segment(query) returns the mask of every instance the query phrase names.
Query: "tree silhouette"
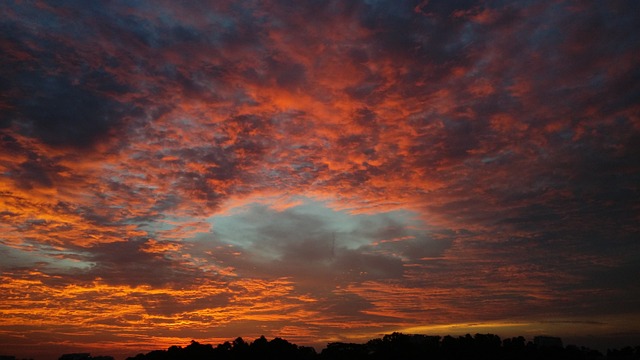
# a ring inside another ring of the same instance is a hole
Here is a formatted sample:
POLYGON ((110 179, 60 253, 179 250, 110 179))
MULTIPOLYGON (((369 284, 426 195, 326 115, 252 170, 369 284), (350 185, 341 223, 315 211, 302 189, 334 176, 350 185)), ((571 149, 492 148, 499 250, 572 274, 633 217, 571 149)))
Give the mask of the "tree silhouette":
MULTIPOLYGON (((387 360, 395 359, 410 360, 456 360, 460 359, 475 360, 536 360, 540 359, 551 360, 557 359, 570 360, 606 360, 611 359, 640 360, 640 346, 634 348, 628 347, 618 350, 609 350, 605 356, 600 352, 583 347, 571 346, 556 346, 559 342, 555 340, 548 342, 528 342, 521 336, 501 340, 499 336, 492 334, 481 334, 458 336, 435 336, 403 334, 396 332, 369 341, 363 344, 336 342, 330 343, 318 354, 313 348, 296 345, 278 337, 269 341, 263 335, 252 342, 246 342, 240 336, 231 342, 227 341, 214 347, 210 345, 204 345, 192 340, 187 347, 172 346, 165 350, 158 350, 128 358, 127 360, 281 360, 387 360)), ((90 360, 108 360, 94 358, 90 360)))

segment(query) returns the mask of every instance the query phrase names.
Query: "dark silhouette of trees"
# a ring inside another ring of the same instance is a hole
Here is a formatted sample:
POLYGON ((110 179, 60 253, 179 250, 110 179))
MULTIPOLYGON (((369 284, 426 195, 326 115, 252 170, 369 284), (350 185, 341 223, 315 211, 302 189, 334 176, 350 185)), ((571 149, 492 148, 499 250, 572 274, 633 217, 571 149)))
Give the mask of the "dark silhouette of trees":
POLYGON ((240 336, 231 342, 225 342, 216 346, 204 345, 192 340, 187 347, 172 346, 166 350, 158 350, 128 358, 127 360, 304 360, 387 360, 395 359, 410 360, 456 360, 460 359, 477 360, 535 360, 539 359, 552 360, 556 359, 571 360, 606 360, 611 359, 640 360, 640 346, 634 348, 628 347, 618 350, 608 350, 606 356, 596 350, 570 345, 563 347, 560 339, 548 337, 543 341, 531 342, 520 336, 501 340, 499 336, 491 334, 479 334, 454 337, 446 336, 409 335, 395 332, 362 344, 337 342, 330 343, 318 354, 313 348, 295 345, 281 338, 275 338, 270 341, 263 336, 251 342, 246 342, 240 336))
POLYGON ((73 353, 69 354, 64 354, 58 358, 60 359, 58 360, 113 360, 115 359, 111 356, 91 356, 90 353, 73 353))
POLYGON ((321 351, 320 356, 321 359, 342 360, 359 360, 368 359, 368 349, 367 345, 363 344, 347 343, 337 342, 329 343, 326 348, 321 351))
POLYGON ((640 346, 636 346, 633 348, 629 346, 619 349, 613 349, 612 351, 610 348, 607 352, 607 359, 633 360, 640 359, 640 346))
POLYGON ((246 360, 253 359, 276 360, 309 360, 316 359, 317 355, 314 348, 298 346, 280 338, 276 338, 270 341, 262 336, 251 343, 246 342, 240 337, 236 338, 233 342, 225 342, 216 346, 215 348, 211 345, 204 345, 192 340, 190 344, 183 348, 179 346, 172 346, 166 350, 157 350, 127 358, 127 360, 246 360))

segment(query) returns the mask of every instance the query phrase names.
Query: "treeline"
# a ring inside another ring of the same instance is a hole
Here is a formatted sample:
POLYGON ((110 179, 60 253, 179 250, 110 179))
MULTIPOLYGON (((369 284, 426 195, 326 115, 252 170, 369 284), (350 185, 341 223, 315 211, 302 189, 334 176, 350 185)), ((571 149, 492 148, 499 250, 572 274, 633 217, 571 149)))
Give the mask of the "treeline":
POLYGON ((246 342, 240 337, 231 342, 225 342, 216 346, 201 344, 195 341, 185 347, 172 346, 166 350, 157 350, 127 358, 127 360, 247 360, 251 359, 270 360, 389 360, 393 359, 410 360, 455 360, 459 359, 496 360, 514 360, 518 359, 533 360, 541 359, 586 360, 619 359, 640 359, 640 346, 628 347, 618 350, 608 350, 606 354, 583 347, 569 345, 565 347, 558 338, 537 338, 534 342, 526 341, 524 337, 517 337, 501 340, 499 336, 491 334, 480 334, 455 337, 445 336, 410 335, 399 333, 394 333, 383 337, 371 340, 363 344, 336 342, 330 343, 318 354, 314 348, 303 346, 298 346, 280 338, 275 338, 269 341, 263 336, 252 342, 246 342))

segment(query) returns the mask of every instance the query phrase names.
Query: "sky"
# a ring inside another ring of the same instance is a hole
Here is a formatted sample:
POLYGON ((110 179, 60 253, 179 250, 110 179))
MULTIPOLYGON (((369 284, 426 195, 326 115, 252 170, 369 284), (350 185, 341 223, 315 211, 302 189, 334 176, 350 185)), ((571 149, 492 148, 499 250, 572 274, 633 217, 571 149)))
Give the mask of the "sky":
POLYGON ((0 347, 5 354, 47 360, 74 350, 123 357, 196 341, 215 344, 236 338, 281 337, 297 344, 322 347, 332 341, 363 341, 393 332, 437 334, 492 333, 505 336, 550 334, 587 346, 640 345, 640 4, 635 1, 457 1, 279 1, 6 1, 0 2, 0 347))

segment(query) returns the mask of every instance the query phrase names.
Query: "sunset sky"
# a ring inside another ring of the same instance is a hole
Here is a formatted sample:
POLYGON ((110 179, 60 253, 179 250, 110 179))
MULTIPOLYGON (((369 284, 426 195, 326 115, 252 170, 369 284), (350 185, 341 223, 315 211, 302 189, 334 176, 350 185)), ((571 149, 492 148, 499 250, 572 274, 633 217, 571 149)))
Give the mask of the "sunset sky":
POLYGON ((121 357, 196 341, 215 344, 238 337, 279 336, 297 344, 322 347, 330 341, 362 341, 395 331, 444 335, 483 332, 509 336, 557 335, 584 346, 640 345, 640 24, 640 1, 377 1, 76 1, 0 1, 0 353, 47 360, 74 350, 121 357))

